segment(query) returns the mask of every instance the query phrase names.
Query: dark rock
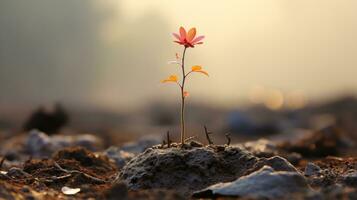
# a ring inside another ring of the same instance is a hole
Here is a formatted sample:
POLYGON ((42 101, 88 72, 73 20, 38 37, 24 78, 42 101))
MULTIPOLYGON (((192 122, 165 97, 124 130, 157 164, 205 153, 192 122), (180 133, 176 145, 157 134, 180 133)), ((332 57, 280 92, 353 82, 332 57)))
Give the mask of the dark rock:
POLYGON ((26 193, 30 193, 30 190, 28 186, 24 186, 21 188, 21 192, 26 193))
POLYGON ((46 133, 51 134, 58 132, 63 126, 67 124, 69 120, 69 116, 65 110, 60 104, 56 104, 55 107, 54 111, 48 111, 41 107, 36 111, 33 112, 29 118, 25 123, 23 127, 25 131, 29 131, 33 129, 37 129, 41 131, 46 133))
POLYGON ((357 171, 355 170, 350 170, 350 171, 342 176, 342 182, 346 185, 356 187, 357 185, 357 171))
POLYGON ((320 167, 313 163, 309 162, 305 168, 304 174, 306 175, 304 176, 310 176, 319 175, 322 169, 320 167))
POLYGON ((306 135, 302 139, 291 142, 284 142, 279 144, 279 148, 285 149, 290 152, 295 152, 299 153, 305 157, 322 157, 334 155, 338 155, 344 147, 352 145, 345 142, 349 140, 345 138, 345 134, 336 126, 332 125, 306 135))

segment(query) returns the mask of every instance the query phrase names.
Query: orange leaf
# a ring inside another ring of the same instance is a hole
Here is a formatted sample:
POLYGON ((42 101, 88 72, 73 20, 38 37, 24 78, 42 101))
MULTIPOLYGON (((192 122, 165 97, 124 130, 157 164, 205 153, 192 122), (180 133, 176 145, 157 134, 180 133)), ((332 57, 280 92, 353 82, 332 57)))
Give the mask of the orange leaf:
POLYGON ((207 75, 205 76, 209 76, 209 75, 206 71, 202 70, 198 70, 193 72, 197 72, 207 75))
POLYGON ((197 72, 207 75, 205 76, 209 76, 209 75, 206 71, 202 70, 202 67, 198 65, 194 65, 196 66, 192 66, 191 70, 193 71, 191 72, 197 72))
POLYGON ((191 70, 194 71, 198 71, 202 69, 202 67, 198 65, 194 65, 196 66, 192 66, 191 70))
POLYGON ((190 95, 189 92, 185 91, 184 90, 183 95, 184 97, 188 97, 190 95))
POLYGON ((177 76, 175 75, 171 75, 166 79, 161 81, 162 83, 173 82, 177 82, 178 80, 177 76))

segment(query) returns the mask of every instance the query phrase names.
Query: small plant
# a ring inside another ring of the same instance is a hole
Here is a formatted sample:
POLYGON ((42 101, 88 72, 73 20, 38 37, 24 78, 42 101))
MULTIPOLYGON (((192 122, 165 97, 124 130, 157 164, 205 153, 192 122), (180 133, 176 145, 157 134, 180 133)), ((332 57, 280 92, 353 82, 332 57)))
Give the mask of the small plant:
POLYGON ((186 80, 189 75, 193 73, 201 73, 208 76, 207 72, 203 70, 201 66, 197 65, 192 66, 190 71, 186 73, 185 66, 185 60, 186 50, 189 48, 193 48, 197 45, 203 43, 204 36, 200 36, 196 37, 196 28, 191 28, 188 32, 182 27, 179 28, 179 34, 173 32, 173 36, 177 39, 173 42, 179 43, 177 44, 184 46, 183 52, 181 57, 177 52, 176 55, 176 61, 169 62, 181 66, 182 74, 182 78, 180 83, 178 76, 174 74, 169 76, 168 78, 162 81, 162 83, 175 83, 179 86, 181 94, 181 145, 185 144, 185 100, 190 94, 185 90, 185 86, 186 80))

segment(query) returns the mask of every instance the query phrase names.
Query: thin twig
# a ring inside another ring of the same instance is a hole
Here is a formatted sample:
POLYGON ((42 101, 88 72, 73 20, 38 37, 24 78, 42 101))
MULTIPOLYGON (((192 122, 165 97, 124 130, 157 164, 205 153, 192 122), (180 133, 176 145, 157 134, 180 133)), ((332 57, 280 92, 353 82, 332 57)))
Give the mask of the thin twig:
POLYGON ((170 134, 168 130, 167 132, 167 147, 170 148, 171 146, 170 134))
POLYGON ((231 142, 230 132, 229 134, 229 132, 225 134, 225 135, 227 139, 227 144, 225 145, 229 146, 231 142))
POLYGON ((55 161, 54 160, 54 165, 60 170, 66 173, 72 174, 76 173, 81 174, 88 178, 100 183, 107 183, 110 181, 103 180, 90 175, 85 173, 78 170, 68 170, 63 168, 55 161))
POLYGON ((164 148, 166 144, 166 142, 167 141, 163 140, 161 146, 161 148, 164 148))
POLYGON ((0 169, 2 169, 3 164, 6 159, 6 157, 2 157, 1 161, 0 162, 0 169))
POLYGON ((212 145, 213 143, 209 135, 213 133, 208 131, 206 126, 204 126, 204 127, 206 138, 207 139, 209 144, 212 145))
POLYGON ((197 136, 193 136, 186 138, 184 141, 186 142, 191 140, 197 138, 197 136))
POLYGON ((73 176, 72 174, 65 174, 67 175, 59 176, 60 177, 54 176, 46 178, 34 178, 37 180, 41 182, 44 182, 51 183, 55 181, 60 181, 64 179, 66 179, 73 176))

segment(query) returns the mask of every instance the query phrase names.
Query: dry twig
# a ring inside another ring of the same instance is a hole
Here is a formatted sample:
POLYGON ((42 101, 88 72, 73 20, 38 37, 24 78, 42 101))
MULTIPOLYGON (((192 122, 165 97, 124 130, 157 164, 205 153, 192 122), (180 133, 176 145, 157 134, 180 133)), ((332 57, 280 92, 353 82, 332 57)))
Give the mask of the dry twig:
POLYGON ((167 131, 167 147, 170 148, 171 147, 171 143, 169 131, 167 131))
POLYGON ((187 138, 184 140, 186 142, 194 139, 198 137, 196 136, 192 136, 187 138))
POLYGON ((85 173, 78 170, 68 170, 63 168, 55 161, 54 160, 54 164, 57 168, 63 172, 70 174, 81 174, 88 178, 93 180, 99 183, 109 183, 109 181, 103 180, 99 178, 97 178, 88 174, 85 173))
POLYGON ((214 133, 208 131, 206 126, 204 126, 204 127, 206 138, 207 139, 209 144, 212 145, 213 143, 213 142, 210 137, 209 135, 214 133))
POLYGON ((6 159, 6 157, 2 157, 2 159, 0 161, 0 170, 2 168, 3 164, 6 159))
POLYGON ((227 139, 227 144, 225 145, 229 146, 231 142, 231 140, 230 133, 226 133, 225 135, 227 139))

